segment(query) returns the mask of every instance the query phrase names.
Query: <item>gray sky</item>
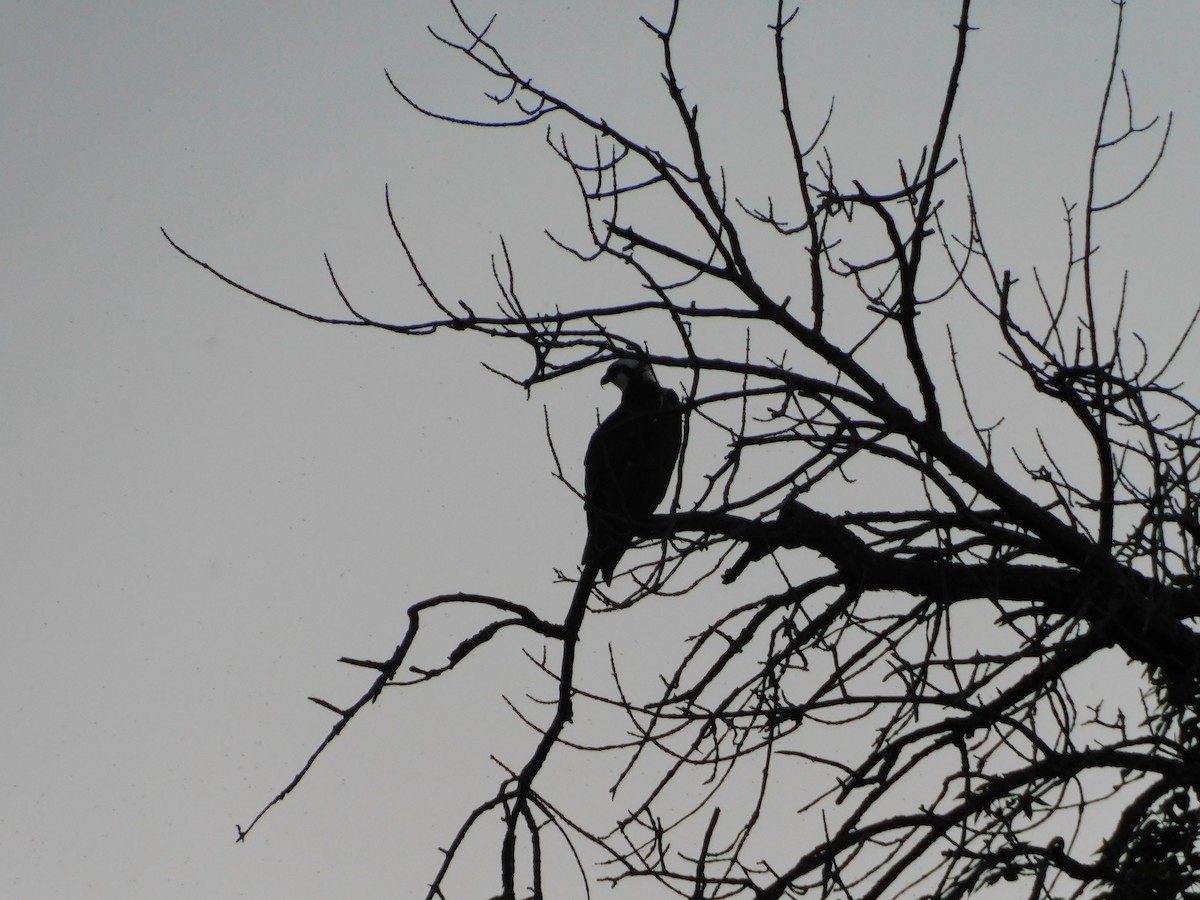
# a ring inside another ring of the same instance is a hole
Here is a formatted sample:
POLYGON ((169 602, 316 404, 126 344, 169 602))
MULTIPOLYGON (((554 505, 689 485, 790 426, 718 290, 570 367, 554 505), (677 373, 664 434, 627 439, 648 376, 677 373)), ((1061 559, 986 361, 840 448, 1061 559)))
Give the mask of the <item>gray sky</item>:
MULTIPOLYGON (((489 258, 505 234, 529 302, 546 307, 566 292, 633 291, 618 275, 584 272, 547 246, 542 227, 578 228, 569 179, 542 145, 542 131, 459 131, 414 115, 387 87, 383 68, 420 97, 460 113, 486 113, 475 74, 429 38, 423 26, 452 22, 441 2, 65 4, 6 0, 0 39, 0 248, 0 374, 3 627, 0 631, 0 715, 5 723, 0 791, 0 894, 16 897, 413 897, 454 827, 499 779, 488 753, 518 761, 530 738, 498 699, 539 684, 510 641, 442 683, 391 695, 350 728, 297 794, 272 813, 243 847, 233 835, 292 775, 330 723, 308 694, 347 703, 367 685, 363 675, 336 663, 337 656, 386 657, 403 632, 407 604, 435 593, 471 589, 518 599, 552 615, 568 598, 552 569, 575 565, 583 540, 582 509, 555 479, 541 424, 548 405, 562 459, 576 468, 597 409, 615 403, 588 377, 525 396, 481 369, 480 358, 521 372, 522 357, 469 338, 411 340, 305 323, 241 297, 172 254, 157 230, 163 225, 190 250, 259 289, 314 311, 337 312, 320 255, 328 251, 348 291, 376 316, 402 321, 429 317, 384 218, 384 182, 430 278, 452 299, 491 301, 489 258)), ((1061 195, 1081 199, 1084 160, 1107 61, 1114 9, 1106 1, 980 3, 959 116, 990 240, 1016 270, 1062 267, 1061 195)), ((877 186, 929 137, 950 56, 956 3, 806 3, 794 36, 804 107, 815 124, 836 92, 839 108, 830 139, 846 175, 861 171, 877 186)), ((1124 57, 1142 115, 1177 112, 1169 154, 1151 187, 1099 236, 1114 267, 1129 265, 1140 301, 1130 315, 1152 340, 1176 333, 1193 306, 1200 107, 1194 49, 1200 10, 1194 3, 1133 0, 1124 57)), ((660 14, 663 3, 571 4, 505 3, 496 34, 522 68, 632 130, 664 130, 656 45, 638 26, 635 13, 660 14)), ((689 91, 726 126, 713 129, 714 151, 736 157, 754 148, 776 103, 764 81, 771 4, 687 3, 680 52, 689 91)), ((451 645, 447 629, 430 635, 430 663, 451 645)))

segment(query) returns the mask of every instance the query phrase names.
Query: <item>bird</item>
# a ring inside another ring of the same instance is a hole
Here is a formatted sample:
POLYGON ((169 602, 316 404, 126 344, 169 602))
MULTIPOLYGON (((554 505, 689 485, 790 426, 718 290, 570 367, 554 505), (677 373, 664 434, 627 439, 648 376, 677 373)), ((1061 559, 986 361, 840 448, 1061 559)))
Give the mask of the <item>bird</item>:
POLYGON ((584 458, 585 507, 588 531, 582 562, 585 567, 594 562, 608 586, 617 565, 634 540, 637 528, 653 514, 665 495, 681 449, 682 408, 676 391, 661 387, 648 363, 623 357, 610 365, 601 380, 601 385, 614 384, 622 391, 618 407, 599 424, 589 441, 584 458))

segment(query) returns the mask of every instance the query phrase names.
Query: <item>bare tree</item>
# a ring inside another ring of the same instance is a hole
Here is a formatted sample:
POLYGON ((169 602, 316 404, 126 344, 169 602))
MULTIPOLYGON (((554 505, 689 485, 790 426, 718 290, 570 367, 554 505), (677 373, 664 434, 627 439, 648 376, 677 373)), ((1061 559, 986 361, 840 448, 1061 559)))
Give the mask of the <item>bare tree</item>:
POLYGON ((618 261, 637 277, 641 297, 623 304, 527 309, 504 254, 495 272, 499 301, 489 312, 447 302, 426 278, 394 216, 395 234, 436 313, 426 321, 400 325, 363 316, 329 272, 348 317, 321 317, 235 282, 172 241, 176 250, 246 294, 312 320, 416 336, 460 330, 527 345, 533 365, 517 382, 527 389, 632 356, 685 383, 685 447, 670 508, 642 527, 641 546, 611 593, 597 588, 594 567, 561 576, 575 591, 561 623, 505 598, 447 593, 412 605, 404 639, 387 660, 344 660, 375 672, 373 685, 348 708, 321 701, 338 721, 275 804, 290 792, 349 721, 390 686, 438 678, 508 628, 539 635, 550 649, 537 665, 557 685, 550 718, 513 706, 538 735, 534 749, 471 814, 447 846, 426 896, 449 898, 468 834, 496 827, 500 898, 585 895, 563 879, 560 860, 578 860, 580 882, 634 883, 637 897, 963 897, 1005 880, 1026 897, 1200 897, 1200 742, 1198 732, 1200 522, 1198 409, 1170 378, 1196 316, 1180 321, 1180 344, 1155 354, 1122 324, 1127 292, 1096 273, 1097 228, 1145 183, 1164 154, 1172 119, 1139 119, 1119 57, 1124 3, 1114 3, 1115 35, 1081 202, 1066 204, 1065 275, 1056 286, 989 253, 963 149, 951 132, 971 36, 970 0, 962 0, 941 112, 917 158, 901 160, 892 185, 870 187, 840 173, 822 141, 829 114, 797 109, 789 82, 789 37, 803 20, 781 1, 769 30, 782 127, 789 164, 770 198, 732 197, 675 62, 678 1, 665 21, 642 20, 661 50, 663 79, 682 153, 668 154, 528 78, 455 6, 460 33, 434 36, 494 80, 498 120, 465 120, 425 106, 399 83, 392 87, 416 111, 465 126, 547 126, 547 145, 573 176, 590 240, 584 247, 550 236, 584 265, 618 261), (574 658, 588 610, 620 616, 657 596, 691 594, 718 577, 725 586, 759 579, 750 600, 741 591, 671 658, 662 650, 657 685, 634 684, 614 655, 606 684, 580 683, 574 658), (624 812, 602 827, 587 824, 541 785, 547 757, 583 748, 617 760, 624 812), (442 668, 413 671, 409 657, 425 617, 458 604, 490 609, 491 624, 465 636, 442 668), (974 357, 990 346, 1018 377, 1003 397, 1007 419, 984 421, 956 335, 967 330, 974 357), (1154 141, 1153 161, 1113 194, 1101 193, 1096 167, 1116 146, 1154 141), (579 704, 617 715, 613 732, 578 734, 568 727, 579 704), (765 233, 788 255, 800 277, 780 278, 756 242, 765 233), (694 449, 717 438, 726 444, 715 464, 694 449), (836 498, 853 483, 856 508, 843 512, 836 498), (1128 691, 1101 680, 1118 670, 1128 691))

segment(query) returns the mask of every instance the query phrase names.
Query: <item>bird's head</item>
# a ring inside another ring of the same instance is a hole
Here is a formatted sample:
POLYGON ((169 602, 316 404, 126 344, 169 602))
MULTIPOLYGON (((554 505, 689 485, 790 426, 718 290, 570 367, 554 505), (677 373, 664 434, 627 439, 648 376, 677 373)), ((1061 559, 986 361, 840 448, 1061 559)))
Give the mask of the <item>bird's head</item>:
POLYGON ((650 365, 635 359, 623 358, 615 361, 610 365, 601 380, 601 386, 611 383, 616 385, 623 393, 629 384, 638 381, 657 382, 650 365))

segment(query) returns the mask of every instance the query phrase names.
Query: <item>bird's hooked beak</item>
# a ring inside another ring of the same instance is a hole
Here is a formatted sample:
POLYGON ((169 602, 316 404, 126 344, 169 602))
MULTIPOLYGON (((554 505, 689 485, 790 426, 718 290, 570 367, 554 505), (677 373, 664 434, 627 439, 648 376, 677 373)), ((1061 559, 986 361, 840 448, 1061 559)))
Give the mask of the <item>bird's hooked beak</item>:
POLYGON ((607 384, 615 384, 623 394, 631 379, 631 375, 627 368, 619 364, 614 364, 607 369, 600 382, 602 387, 607 384))

